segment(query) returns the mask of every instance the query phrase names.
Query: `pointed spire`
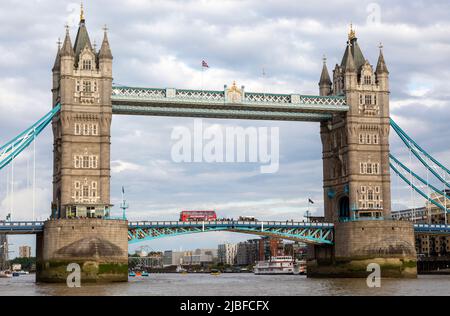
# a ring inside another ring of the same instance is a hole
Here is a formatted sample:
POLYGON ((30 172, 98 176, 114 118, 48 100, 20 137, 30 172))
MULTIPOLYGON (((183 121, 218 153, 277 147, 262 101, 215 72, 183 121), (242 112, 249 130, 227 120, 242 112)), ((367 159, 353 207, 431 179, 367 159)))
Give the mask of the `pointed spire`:
POLYGON ((93 50, 89 36, 86 26, 86 23, 84 15, 84 10, 82 5, 81 9, 80 20, 78 31, 76 37, 74 46, 75 58, 75 65, 77 66, 79 61, 80 53, 86 48, 87 48, 92 51, 94 51, 93 50))
POLYGON ((351 47, 353 47, 352 46, 351 42, 348 42, 347 57, 345 63, 345 72, 355 72, 356 70, 356 69, 351 47))
POLYGON ((61 57, 60 59, 61 49, 61 45, 62 43, 60 39, 58 39, 57 46, 58 44, 57 52, 53 68, 52 69, 53 72, 61 70, 60 69, 60 65, 61 57))
POLYGON ((104 32, 104 38, 102 43, 101 48, 99 52, 99 58, 102 59, 113 59, 112 53, 110 47, 107 34, 108 29, 105 24, 105 27, 103 28, 104 32))
POLYGON ((380 47, 380 52, 376 69, 376 74, 389 74, 384 58, 383 51, 383 45, 380 43, 379 49, 380 47))
POLYGON ((60 55, 61 57, 66 56, 74 57, 75 54, 74 53, 71 42, 69 31, 69 27, 70 26, 66 25, 66 34, 65 38, 61 51, 60 55))
POLYGON ((332 84, 332 82, 330 78, 326 63, 327 60, 325 56, 324 55, 323 62, 323 66, 321 75, 319 85, 327 85, 331 86, 332 84))

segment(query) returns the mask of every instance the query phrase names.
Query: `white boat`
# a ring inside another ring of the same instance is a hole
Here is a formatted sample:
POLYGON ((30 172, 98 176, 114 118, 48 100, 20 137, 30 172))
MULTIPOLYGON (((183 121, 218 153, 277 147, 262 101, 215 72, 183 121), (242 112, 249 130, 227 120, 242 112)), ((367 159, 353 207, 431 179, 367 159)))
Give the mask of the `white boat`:
POLYGON ((300 274, 306 274, 306 262, 302 261, 297 263, 292 256, 273 256, 270 260, 266 261, 259 261, 256 265, 254 269, 254 275, 272 275, 285 274, 289 275, 300 274))
POLYGON ((0 271, 0 278, 12 278, 13 276, 11 272, 12 271, 0 271))
POLYGON ((180 265, 178 265, 176 269, 176 272, 179 273, 187 273, 187 270, 180 265))

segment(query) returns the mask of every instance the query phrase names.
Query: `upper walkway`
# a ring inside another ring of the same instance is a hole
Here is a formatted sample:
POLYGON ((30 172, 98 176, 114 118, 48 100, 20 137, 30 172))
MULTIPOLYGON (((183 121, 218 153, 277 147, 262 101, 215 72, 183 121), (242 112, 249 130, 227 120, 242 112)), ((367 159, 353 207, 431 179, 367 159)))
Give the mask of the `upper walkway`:
POLYGON ((198 117, 265 120, 306 121, 312 121, 319 122, 331 119, 333 114, 349 111, 345 97, 339 96, 309 96, 297 94, 272 94, 247 92, 233 85, 230 89, 225 86, 223 91, 190 90, 178 89, 143 88, 120 86, 113 86, 112 91, 113 114, 198 117))

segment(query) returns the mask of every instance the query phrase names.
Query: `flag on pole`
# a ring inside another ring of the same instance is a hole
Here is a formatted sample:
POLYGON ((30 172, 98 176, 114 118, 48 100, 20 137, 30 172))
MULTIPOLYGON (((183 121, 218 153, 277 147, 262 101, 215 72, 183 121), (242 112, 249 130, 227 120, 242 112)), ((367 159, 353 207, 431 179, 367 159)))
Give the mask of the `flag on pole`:
POLYGON ((209 68, 209 66, 205 60, 202 60, 202 67, 205 68, 209 68))
POLYGON ((122 186, 122 191, 123 195, 125 193, 124 189, 124 186, 122 186))
POLYGON ((314 201, 310 198, 309 197, 308 201, 310 204, 314 204, 314 201))

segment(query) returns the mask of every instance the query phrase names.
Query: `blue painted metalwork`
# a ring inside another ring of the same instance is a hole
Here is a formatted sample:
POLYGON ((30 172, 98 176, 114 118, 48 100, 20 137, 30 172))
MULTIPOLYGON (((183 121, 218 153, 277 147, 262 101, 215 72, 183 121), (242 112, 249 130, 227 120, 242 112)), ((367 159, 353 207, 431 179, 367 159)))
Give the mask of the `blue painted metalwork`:
POLYGON ((390 162, 390 166, 393 171, 406 183, 410 186, 418 193, 427 200, 429 201, 435 205, 439 208, 445 211, 449 212, 449 210, 447 209, 438 202, 433 199, 430 199, 428 195, 426 194, 416 186, 412 183, 395 167, 392 162, 390 162))
POLYGON ((211 222, 131 222, 129 225, 129 232, 128 237, 129 243, 135 243, 147 240, 152 240, 172 236, 178 236, 188 234, 207 232, 226 231, 258 235, 269 236, 315 244, 325 244, 332 245, 334 241, 334 225, 327 223, 282 222, 249 222, 227 221, 213 221, 211 222))
POLYGON ((450 225, 438 225, 418 224, 414 224, 414 227, 415 233, 429 234, 433 234, 446 235, 450 234, 450 225))
POLYGON ((0 147, 0 170, 6 166, 26 148, 29 146, 42 131, 52 120, 55 115, 59 112, 61 107, 59 102, 54 108, 30 127, 24 131, 16 137, 4 145, 0 147))
POLYGON ((450 184, 440 175, 436 171, 436 170, 429 165, 421 156, 421 154, 430 160, 442 170, 447 174, 450 175, 450 170, 444 166, 434 158, 430 155, 422 148, 411 138, 391 119, 390 120, 391 126, 400 138, 411 151, 428 170, 445 185, 450 188, 450 184))
POLYGON ((390 153, 390 159, 391 159, 404 170, 407 174, 411 175, 425 185, 429 187, 436 193, 450 200, 450 196, 449 196, 443 191, 439 189, 433 185, 429 183, 424 179, 407 167, 402 163, 394 156, 390 153))
POLYGON ((38 233, 43 231, 44 223, 43 221, 24 221, 14 222, 4 221, 0 221, 0 234, 33 234, 38 233))

